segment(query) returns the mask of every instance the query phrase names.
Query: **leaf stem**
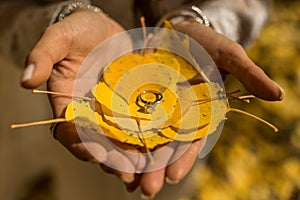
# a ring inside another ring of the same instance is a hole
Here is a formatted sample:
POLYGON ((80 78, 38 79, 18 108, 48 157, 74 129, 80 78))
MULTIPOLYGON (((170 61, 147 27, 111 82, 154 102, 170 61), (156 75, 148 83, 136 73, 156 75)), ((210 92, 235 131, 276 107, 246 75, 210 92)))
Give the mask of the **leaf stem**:
POLYGON ((146 150, 146 152, 149 158, 150 164, 152 167, 155 163, 155 161, 148 147, 147 148, 147 144, 144 136, 142 132, 139 119, 136 120, 138 126, 139 132, 138 136, 142 143, 143 143, 146 150))
POLYGON ((78 96, 76 96, 68 94, 56 92, 49 91, 39 90, 34 89, 33 88, 32 93, 39 94, 49 94, 63 96, 71 98, 75 98, 84 100, 91 101, 92 99, 93 98, 78 96))
POLYGON ((272 124, 263 119, 256 116, 250 113, 234 108, 230 108, 229 111, 233 111, 234 112, 243 114, 253 118, 267 125, 272 128, 275 132, 278 132, 278 128, 276 127, 272 124))
POLYGON ((12 124, 11 127, 12 129, 19 128, 27 127, 32 126, 41 125, 55 123, 61 122, 65 122, 68 121, 64 118, 56 118, 58 119, 54 119, 41 121, 26 123, 18 124, 12 124))

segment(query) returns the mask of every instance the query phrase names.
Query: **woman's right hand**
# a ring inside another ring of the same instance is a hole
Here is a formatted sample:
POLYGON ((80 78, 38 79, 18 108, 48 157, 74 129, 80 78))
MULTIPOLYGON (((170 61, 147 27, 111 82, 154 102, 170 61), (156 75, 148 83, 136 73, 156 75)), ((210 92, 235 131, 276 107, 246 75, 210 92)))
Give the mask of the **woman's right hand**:
MULTIPOLYGON (((51 91, 72 95, 75 83, 80 77, 76 76, 80 67, 84 60, 97 45, 116 34, 123 32, 122 26, 101 12, 95 12, 85 9, 77 10, 61 21, 48 27, 27 57, 26 64, 27 68, 25 69, 22 81, 22 86, 29 89, 35 88, 47 81, 48 90, 51 91)), ((145 164, 145 158, 141 155, 138 162, 136 159, 122 153, 113 148, 107 149, 107 146, 97 142, 83 142, 78 135, 75 125, 71 123, 67 122, 58 124, 56 130, 56 137, 61 144, 80 160, 88 161, 94 163, 110 163, 110 166, 117 166, 121 165, 128 171, 125 172, 113 169, 108 170, 101 164, 105 171, 114 173, 126 183, 130 183, 134 180, 136 168, 142 169, 145 164)), ((70 98, 54 95, 49 97, 53 111, 54 118, 64 118, 65 109, 71 100, 70 98)), ((133 152, 138 150, 131 149, 133 152)), ((94 78, 97 78, 97 73, 94 78)))

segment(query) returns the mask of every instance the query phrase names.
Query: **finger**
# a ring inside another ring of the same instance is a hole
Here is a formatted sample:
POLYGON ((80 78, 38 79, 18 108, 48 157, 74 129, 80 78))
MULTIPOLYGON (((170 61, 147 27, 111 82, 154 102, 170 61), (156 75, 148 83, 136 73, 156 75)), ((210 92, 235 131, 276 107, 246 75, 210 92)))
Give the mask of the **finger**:
POLYGON ((114 175, 125 183, 125 185, 129 185, 133 183, 134 182, 134 178, 135 178, 133 174, 132 176, 132 173, 123 172, 112 167, 112 166, 105 164, 101 163, 100 166, 104 172, 111 174, 115 174, 114 175))
POLYGON ((106 165, 101 163, 100 166, 103 171, 109 174, 113 174, 117 177, 123 181, 125 185, 128 192, 132 192, 136 190, 139 185, 141 177, 141 174, 135 174, 134 176, 134 180, 129 183, 124 182, 125 181, 121 179, 123 178, 122 177, 120 173, 123 173, 110 167, 106 165))
POLYGON ((107 158, 104 164, 111 168, 115 170, 114 172, 118 178, 119 178, 125 183, 131 183, 135 180, 134 179, 135 168, 131 162, 126 156, 114 149, 114 150, 109 151, 107 154, 107 158))
POLYGON ((244 50, 240 45, 220 34, 219 34, 212 29, 198 23, 183 22, 175 26, 175 29, 181 32, 186 33, 200 43, 210 55, 219 67, 229 72, 239 79, 247 90, 252 94, 260 98, 267 100, 282 100, 284 96, 284 92, 282 88, 276 83, 269 78, 260 68, 253 63, 244 50))
POLYGON ((234 75, 241 82, 248 92, 262 99, 274 101, 275 100, 282 100, 284 97, 284 92, 282 88, 276 83, 267 76, 264 71, 253 62, 247 55, 245 51, 241 46, 234 42, 229 40, 223 40, 220 43, 218 66, 219 66, 234 75))
POLYGON ((142 193, 141 197, 143 198, 141 199, 153 199, 158 192, 160 191, 163 186, 165 177, 165 169, 167 168, 162 168, 160 169, 155 171, 149 172, 144 173, 141 178, 140 184, 142 193))
POLYGON ((168 164, 174 152, 174 150, 178 143, 177 142, 173 142, 161 148, 160 148, 154 152, 153 153, 153 162, 148 164, 148 165, 145 170, 146 173, 143 174, 141 180, 140 184, 142 192, 142 197, 145 199, 149 199, 154 198, 154 197, 162 188, 164 183, 165 177, 165 171, 168 164))
POLYGON ((204 140, 198 140, 196 141, 195 141, 191 144, 182 144, 175 150, 180 152, 184 149, 186 150, 182 155, 181 157, 180 157, 168 166, 166 172, 166 181, 171 184, 175 184, 179 182, 189 173, 193 166, 200 153, 204 140), (186 145, 190 145, 187 149, 186 145))
POLYGON ((107 153, 105 148, 100 144, 95 142, 83 142, 78 144, 82 144, 86 150, 90 153, 91 157, 92 158, 87 161, 98 164, 106 161, 107 157, 107 153))
POLYGON ((135 168, 135 173, 139 173, 142 172, 146 165, 146 159, 144 155, 137 149, 133 146, 128 144, 122 143, 118 141, 114 140, 110 140, 112 141, 114 145, 116 145, 120 152, 128 158, 131 162, 135 168))
POLYGON ((169 163, 171 158, 174 153, 175 149, 178 144, 176 141, 173 142, 165 146, 159 147, 153 152, 152 153, 152 159, 149 159, 150 161, 144 170, 146 172, 155 171, 162 168, 166 168, 166 167, 169 163))
POLYGON ((97 143, 93 142, 88 142, 82 143, 82 141, 78 135, 77 132, 76 128, 73 124, 69 123, 61 123, 57 126, 56 131, 57 131, 56 136, 57 140, 71 152, 74 156, 83 161, 88 161, 93 163, 97 163, 104 162, 106 159, 107 155, 105 148, 101 145, 97 143))
MULTIPOLYGON (((96 143, 101 144, 107 152, 105 161, 102 161, 102 163, 101 168, 109 173, 113 173, 114 174, 126 184, 132 183, 133 182, 135 178, 134 173, 135 175, 136 170, 135 166, 131 159, 124 154, 125 151, 119 151, 116 149, 120 149, 120 146, 115 146, 116 142, 105 137, 99 136, 98 132, 91 130, 84 130, 84 132, 82 136, 81 136, 84 140, 89 141, 90 138, 89 135, 93 135, 97 134, 98 136, 92 138, 93 142, 98 142, 96 143)), ((95 155, 92 151, 89 152, 97 159, 97 155, 97 151, 95 155)), ((92 142, 88 142, 86 143, 90 143, 92 142)), ((131 147, 126 147, 129 148, 131 147)))
POLYGON ((125 183, 127 191, 129 192, 133 192, 139 187, 141 178, 142 176, 142 174, 135 174, 134 177, 134 181, 133 181, 130 183, 125 183))
POLYGON ((22 86, 26 88, 36 88, 44 82, 50 77, 52 69, 54 64, 60 61, 67 56, 69 51, 72 39, 72 31, 70 27, 67 23, 57 23, 47 28, 39 41, 28 55, 26 61, 26 68, 24 71, 22 79, 22 86))
MULTIPOLYGON (((100 144, 102 145, 107 152, 106 155, 105 160, 102 161, 100 166, 106 172, 114 174, 125 183, 128 184, 133 182, 135 177, 134 178, 135 169, 134 165, 132 163, 129 158, 124 155, 123 152, 119 152, 116 148, 115 144, 109 139, 105 137, 99 136, 97 131, 96 131, 88 129, 83 132, 82 134, 82 139, 89 142, 84 142, 87 143, 91 143, 89 140, 92 139, 93 143, 100 144), (95 135, 97 133, 98 137, 92 137, 92 138, 89 136, 95 135)), ((91 154, 96 158, 99 157, 96 155, 100 152, 92 152, 96 150, 92 149, 88 149, 91 154)))
POLYGON ((146 159, 144 155, 139 152, 137 152, 133 150, 130 150, 122 152, 132 163, 135 168, 135 172, 138 173, 142 172, 146 165, 146 159))

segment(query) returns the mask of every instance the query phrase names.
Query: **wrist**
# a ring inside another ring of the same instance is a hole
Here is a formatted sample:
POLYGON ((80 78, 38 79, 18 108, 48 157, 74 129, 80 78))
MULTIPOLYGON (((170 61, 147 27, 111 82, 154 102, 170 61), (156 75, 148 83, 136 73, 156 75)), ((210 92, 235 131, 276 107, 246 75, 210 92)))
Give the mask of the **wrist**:
POLYGON ((215 31, 240 44, 245 47, 252 43, 259 35, 260 31, 262 30, 268 18, 268 12, 269 6, 267 3, 267 1, 255 0, 242 1, 238 3, 233 0, 220 0, 215 2, 211 1, 207 1, 201 4, 201 8, 203 9, 213 25, 215 31))
POLYGON ((56 12, 51 24, 62 21, 63 19, 67 17, 73 13, 78 11, 80 10, 84 10, 91 11, 97 13, 103 13, 103 11, 98 7, 91 5, 89 1, 74 1, 76 2, 71 2, 59 8, 57 12, 56 12))
POLYGON ((174 25, 176 25, 180 23, 192 23, 196 22, 204 25, 208 27, 212 27, 212 26, 208 18, 202 10, 196 6, 192 5, 194 6, 189 7, 185 7, 178 9, 172 11, 164 15, 158 22, 156 26, 161 27, 163 26, 165 20, 169 21, 174 25))

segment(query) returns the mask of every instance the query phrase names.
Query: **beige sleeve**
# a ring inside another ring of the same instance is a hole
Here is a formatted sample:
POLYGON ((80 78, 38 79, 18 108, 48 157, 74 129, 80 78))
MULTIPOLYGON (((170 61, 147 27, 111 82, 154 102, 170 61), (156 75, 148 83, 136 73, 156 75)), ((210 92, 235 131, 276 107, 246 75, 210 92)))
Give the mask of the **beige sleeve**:
POLYGON ((28 1, 22 1, 17 3, 13 2, 0 2, 0 15, 2 19, 8 19, 4 20, 0 23, 0 55, 8 56, 15 61, 18 66, 22 67, 25 60, 26 56, 41 36, 46 27, 53 23, 56 17, 62 8, 72 1, 60 1, 55 3, 43 4, 28 3, 28 1))
POLYGON ((190 7, 195 5, 202 9, 204 13, 208 18, 216 31, 239 43, 244 46, 248 46, 253 40, 257 38, 268 19, 270 4, 271 0, 150 0, 135 0, 135 6, 136 14, 138 17, 142 15, 147 18, 150 25, 154 25, 163 15, 175 9, 190 7))
POLYGON ((210 0, 212 1, 207 1, 200 5, 200 6, 211 22, 211 23, 216 31, 222 34, 246 47, 254 41, 259 35, 264 26, 268 19, 269 13, 270 1, 266 0, 210 0))

